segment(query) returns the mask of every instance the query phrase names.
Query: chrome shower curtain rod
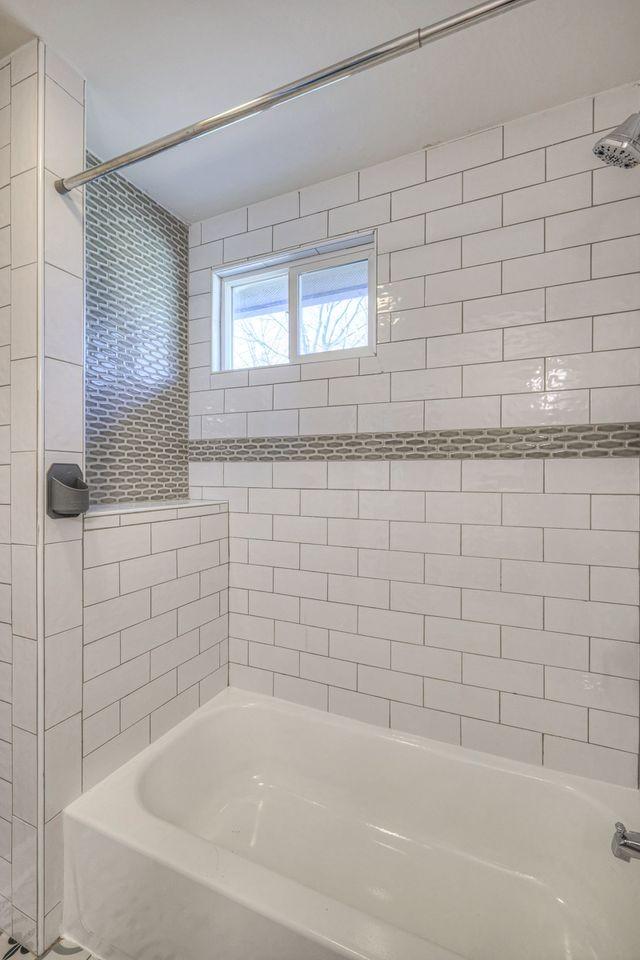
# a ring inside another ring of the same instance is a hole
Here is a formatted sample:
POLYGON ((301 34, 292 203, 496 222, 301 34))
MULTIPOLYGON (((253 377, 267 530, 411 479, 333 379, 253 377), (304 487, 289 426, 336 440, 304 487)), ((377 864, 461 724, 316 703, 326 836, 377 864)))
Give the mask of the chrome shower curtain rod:
POLYGON ((360 72, 413 51, 444 36, 526 3, 531 0, 488 0, 482 3, 423 28, 418 28, 272 91, 246 103, 193 124, 71 176, 57 180, 55 186, 59 193, 65 194, 76 188, 189 141, 209 134, 246 118, 360 72))

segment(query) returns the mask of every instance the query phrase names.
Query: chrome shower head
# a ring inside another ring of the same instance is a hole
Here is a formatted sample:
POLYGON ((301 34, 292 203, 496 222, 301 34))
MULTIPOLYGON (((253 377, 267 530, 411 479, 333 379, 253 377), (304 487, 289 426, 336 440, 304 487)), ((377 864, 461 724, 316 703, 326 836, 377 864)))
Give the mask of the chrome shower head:
POLYGON ((620 125, 597 141, 593 149, 594 154, 605 163, 611 165, 629 169, 640 163, 640 112, 631 115, 620 125))

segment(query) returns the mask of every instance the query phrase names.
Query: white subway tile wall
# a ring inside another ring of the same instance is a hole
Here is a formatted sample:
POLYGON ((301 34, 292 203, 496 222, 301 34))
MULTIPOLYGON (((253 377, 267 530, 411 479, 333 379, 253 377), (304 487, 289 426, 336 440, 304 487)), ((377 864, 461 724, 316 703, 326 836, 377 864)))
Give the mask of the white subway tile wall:
MULTIPOLYGON (((81 694, 82 726, 82 789, 90 787, 228 685, 228 512, 226 502, 172 508, 100 513, 87 516, 84 522, 84 638, 81 694)), ((271 569, 264 566, 254 567, 265 576, 256 582, 259 590, 271 589, 271 569)))
MULTIPOLYGON (((638 784, 638 568, 640 483, 638 458, 606 459, 387 462, 191 463, 192 497, 233 492, 238 497, 230 515, 229 629, 230 683, 360 719, 571 772, 633 786, 638 784)), ((132 660, 121 666, 125 684, 137 683, 132 660)), ((107 644, 95 654, 113 668, 107 644)), ((97 712, 93 725, 107 724, 112 718, 97 712)), ((105 539, 105 562, 111 562, 113 547, 105 539)), ((94 707, 104 713, 108 706, 99 698, 94 707)))
MULTIPOLYGON (((12 228, 11 207, 11 156, 17 126, 10 123, 14 89, 11 85, 11 59, 0 61, 0 451, 2 483, 0 501, 0 840, 0 928, 11 932, 13 928, 12 903, 13 817, 16 807, 13 797, 15 782, 24 801, 16 809, 32 820, 35 794, 35 778, 33 774, 33 744, 27 732, 16 734, 18 718, 30 726, 35 705, 34 691, 32 686, 33 668, 29 661, 33 644, 28 644, 24 656, 12 667, 15 645, 12 639, 12 620, 17 614, 15 607, 28 615, 21 620, 31 620, 27 613, 32 607, 33 568, 31 550, 12 555, 11 535, 11 417, 14 406, 11 402, 11 314, 29 313, 29 284, 18 284, 17 279, 27 278, 32 268, 26 267, 12 272, 12 228), (23 679, 30 692, 21 712, 12 711, 12 688, 23 679)), ((29 470, 31 458, 28 454, 15 454, 14 481, 18 471, 26 467, 28 480, 32 479, 29 470)), ((33 510, 34 489, 29 489, 28 482, 23 488, 24 504, 33 510)), ((27 521, 22 530, 30 530, 32 515, 26 514, 27 521)), ((35 858, 27 868, 35 875, 35 858)))
POLYGON ((0 926, 39 954, 45 946, 45 927, 55 938, 61 914, 60 809, 79 792, 82 622, 82 526, 80 520, 54 521, 43 515, 39 493, 47 467, 54 461, 83 462, 82 305, 83 252, 83 211, 81 195, 62 199, 53 189, 53 180, 65 170, 82 164, 84 153, 84 81, 39 41, 33 40, 0 63, 0 438, 0 518, 0 698, 0 926), (38 883, 39 867, 47 856, 44 889, 38 883), (10 503, 8 474, 14 493, 10 503))
POLYGON ((192 440, 240 437, 616 422, 640 420, 640 175, 637 170, 621 172, 602 167, 590 152, 597 133, 626 118, 631 103, 640 108, 640 84, 633 84, 565 105, 217 217, 194 226, 191 252, 190 391, 192 440), (370 227, 378 232, 378 356, 222 374, 211 371, 211 268, 370 227))
MULTIPOLYGON (((41 302, 43 343, 24 337, 24 357, 34 356, 44 381, 42 408, 38 414, 44 425, 44 451, 39 450, 38 471, 55 461, 74 462, 84 466, 84 369, 82 319, 82 296, 84 269, 84 201, 80 196, 61 198, 53 188, 53 181, 67 169, 82 166, 84 155, 84 81, 48 49, 39 44, 40 67, 38 76, 45 89, 38 94, 44 114, 44 188, 39 193, 40 217, 44 216, 44 282, 38 296, 41 302)), ((40 921, 37 932, 40 952, 59 934, 62 911, 62 809, 81 792, 82 628, 82 519, 54 520, 41 514, 37 520, 44 525, 44 606, 38 632, 24 634, 44 645, 43 711, 44 715, 44 767, 38 771, 44 797, 44 836, 38 838, 38 862, 44 865, 44 924, 40 921)))

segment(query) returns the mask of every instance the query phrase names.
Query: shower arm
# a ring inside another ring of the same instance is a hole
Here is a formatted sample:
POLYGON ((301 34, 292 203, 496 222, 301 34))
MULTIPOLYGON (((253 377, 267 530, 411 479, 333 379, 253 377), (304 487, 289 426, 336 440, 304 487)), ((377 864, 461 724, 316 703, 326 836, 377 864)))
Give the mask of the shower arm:
POLYGON ((526 0, 488 0, 482 3, 423 28, 418 28, 272 91, 246 103, 193 124, 71 176, 57 180, 54 185, 59 193, 64 194, 115 171, 125 168, 189 141, 206 135, 278 105, 418 49, 433 41, 530 1, 526 0))

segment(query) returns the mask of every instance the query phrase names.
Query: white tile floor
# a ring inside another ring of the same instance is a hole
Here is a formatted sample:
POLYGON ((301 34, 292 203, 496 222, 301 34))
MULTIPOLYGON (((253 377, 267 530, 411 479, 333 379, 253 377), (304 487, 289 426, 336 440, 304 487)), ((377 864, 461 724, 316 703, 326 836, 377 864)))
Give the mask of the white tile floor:
MULTIPOLYGON (((72 960, 91 960, 91 956, 87 951, 64 939, 57 942, 42 955, 41 960, 48 958, 52 960, 58 957, 66 957, 72 960)), ((34 955, 5 934, 0 932, 0 960, 9 960, 9 958, 24 958, 24 960, 35 960, 34 955)))

